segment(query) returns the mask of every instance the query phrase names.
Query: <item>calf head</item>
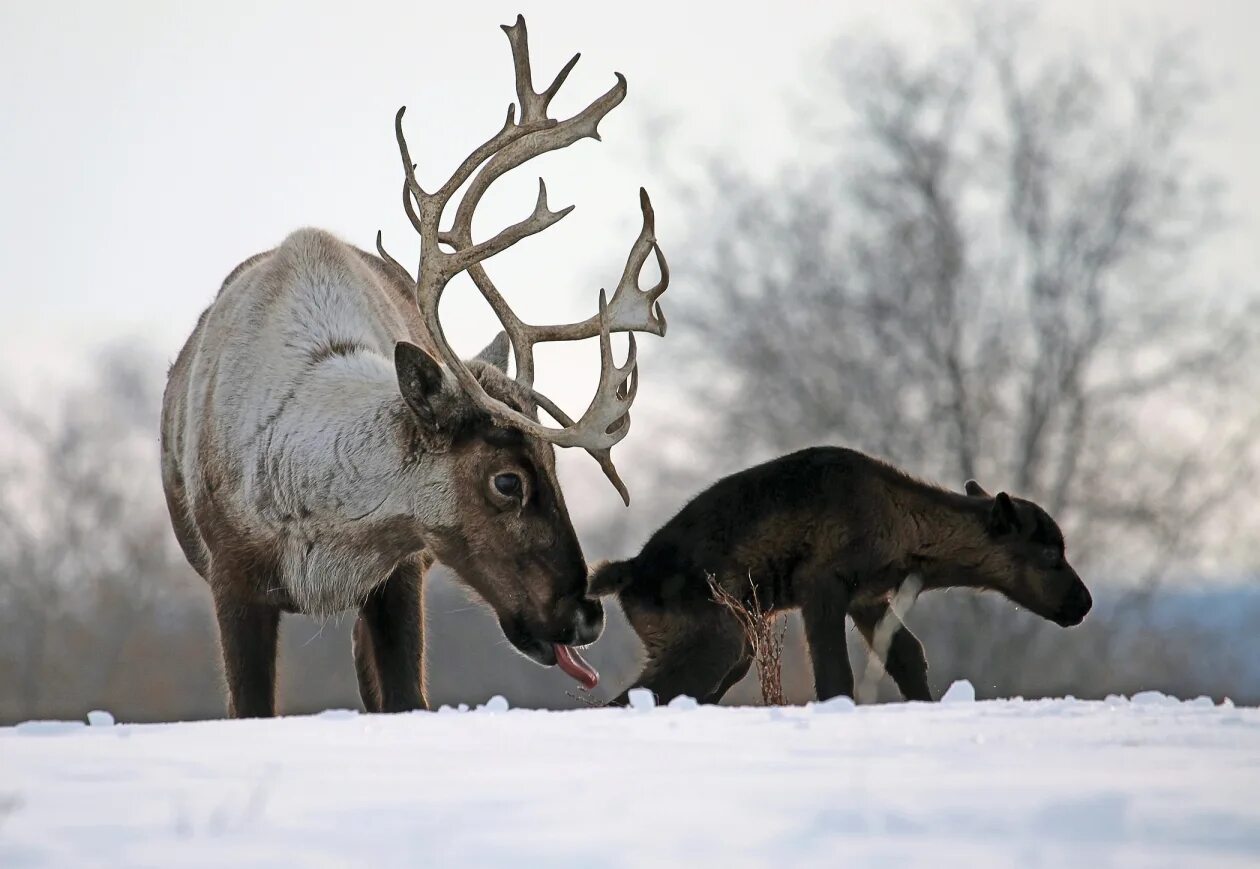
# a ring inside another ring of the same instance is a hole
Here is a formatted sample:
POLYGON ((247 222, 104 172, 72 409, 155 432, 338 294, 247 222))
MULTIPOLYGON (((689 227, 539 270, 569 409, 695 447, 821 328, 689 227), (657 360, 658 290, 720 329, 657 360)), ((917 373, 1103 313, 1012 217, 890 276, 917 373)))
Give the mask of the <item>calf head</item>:
POLYGON ((996 590, 1040 616, 1065 627, 1079 624, 1092 607, 1092 598, 1085 585, 1066 559, 1064 538, 1057 524, 1041 507, 1030 501, 1011 497, 1003 491, 992 497, 973 480, 966 483, 966 495, 989 501, 985 525, 987 544, 974 570, 979 585, 996 590))

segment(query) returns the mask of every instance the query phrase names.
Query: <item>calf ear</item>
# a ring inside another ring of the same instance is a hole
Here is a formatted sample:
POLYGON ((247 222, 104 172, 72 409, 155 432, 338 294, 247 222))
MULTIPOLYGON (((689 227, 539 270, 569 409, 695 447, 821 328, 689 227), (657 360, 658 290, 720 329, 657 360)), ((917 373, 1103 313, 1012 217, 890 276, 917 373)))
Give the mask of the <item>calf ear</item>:
POLYGON ((975 480, 967 480, 965 484, 965 492, 968 496, 975 497, 991 497, 975 480))
POLYGON ((989 532, 995 536, 999 536, 1017 532, 1020 527, 1020 521, 1013 503, 1007 493, 1000 491, 994 499, 988 522, 989 532))
POLYGON ((437 361, 421 348, 407 342, 397 342, 395 349, 395 365, 400 391, 404 399, 420 420, 430 427, 437 428, 435 404, 441 393, 444 382, 443 370, 437 361))
POLYGON ((507 373, 510 342, 506 332, 501 331, 475 358, 492 366, 502 372, 507 373))
POLYGON ((600 597, 616 593, 627 587, 633 579, 632 566, 630 561, 606 562, 598 563, 592 570, 588 582, 588 597, 600 597))

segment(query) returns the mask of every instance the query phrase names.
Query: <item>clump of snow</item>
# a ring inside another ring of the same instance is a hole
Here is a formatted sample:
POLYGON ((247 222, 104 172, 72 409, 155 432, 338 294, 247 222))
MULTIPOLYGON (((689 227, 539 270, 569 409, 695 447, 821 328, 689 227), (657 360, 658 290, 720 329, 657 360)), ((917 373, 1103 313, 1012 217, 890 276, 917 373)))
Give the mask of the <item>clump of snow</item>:
POLYGON ((671 700, 667 705, 668 709, 687 711, 698 708, 698 702, 692 697, 685 695, 679 695, 671 700))
POLYGON ((941 703, 951 704, 960 703, 974 703, 976 700, 976 693, 973 685, 967 680, 956 680, 949 687, 945 693, 941 698, 941 703))
POLYGON ((502 713, 509 711, 509 703, 505 697, 501 695, 494 695, 482 706, 477 709, 490 713, 502 713))
POLYGON ((1166 706, 1179 705, 1181 701, 1174 697, 1170 696, 1158 691, 1151 690, 1139 692, 1132 696, 1131 701, 1134 705, 1143 706, 1166 706))
POLYGON ((628 698, 630 707, 636 710, 645 711, 654 709, 656 705, 655 697, 650 690, 643 688, 636 688, 628 691, 628 698))
POLYGON ((343 720, 357 717, 360 713, 356 710, 348 709, 329 709, 318 713, 317 717, 326 720, 343 720))
POLYGON ((113 715, 107 711, 101 710, 93 710, 87 713, 87 721, 90 727, 111 727, 116 723, 113 715))
POLYGON ((810 711, 827 714, 836 713, 843 713, 852 711, 856 709, 856 703, 849 697, 843 695, 831 698, 825 701, 808 703, 807 707, 810 711))

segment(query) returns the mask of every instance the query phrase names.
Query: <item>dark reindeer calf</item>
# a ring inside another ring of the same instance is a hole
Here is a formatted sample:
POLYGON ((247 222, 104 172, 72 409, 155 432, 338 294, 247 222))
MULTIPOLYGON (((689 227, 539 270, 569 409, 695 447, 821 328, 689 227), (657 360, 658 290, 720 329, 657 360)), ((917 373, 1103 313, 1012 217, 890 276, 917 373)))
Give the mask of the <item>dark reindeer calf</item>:
POLYGON ((927 590, 961 586, 994 590, 1063 627, 1079 624, 1092 606, 1090 593, 1065 558, 1063 537, 1054 520, 1037 504, 1002 493, 992 497, 971 480, 962 495, 921 482, 882 462, 850 449, 819 447, 797 452, 723 478, 697 497, 653 535, 636 558, 598 565, 590 580, 591 595, 617 594, 628 620, 646 647, 647 664, 634 685, 652 690, 663 703, 681 694, 716 703, 749 669, 753 658, 734 615, 714 601, 707 579, 711 576, 732 594, 750 602, 754 589, 763 610, 801 609, 819 699, 853 694, 854 682, 846 648, 845 617, 850 616, 906 699, 930 701, 926 659, 919 641, 892 611, 888 601, 911 574, 927 590), (881 621, 886 642, 875 643, 881 621))

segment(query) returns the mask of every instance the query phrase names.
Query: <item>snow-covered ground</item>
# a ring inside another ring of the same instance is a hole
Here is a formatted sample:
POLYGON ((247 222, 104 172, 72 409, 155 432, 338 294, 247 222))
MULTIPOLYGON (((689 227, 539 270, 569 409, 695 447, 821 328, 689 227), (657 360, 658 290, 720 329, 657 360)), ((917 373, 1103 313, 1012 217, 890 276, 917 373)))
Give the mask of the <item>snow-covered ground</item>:
POLYGON ((774 865, 1216 866, 1260 864, 1260 710, 1146 695, 1105 701, 970 702, 961 682, 944 703, 854 707, 846 701, 788 709, 682 708, 553 712, 509 711, 500 699, 479 710, 380 716, 335 711, 305 718, 144 726, 34 722, 0 730, 0 866, 343 866, 496 865, 535 866, 774 865))

